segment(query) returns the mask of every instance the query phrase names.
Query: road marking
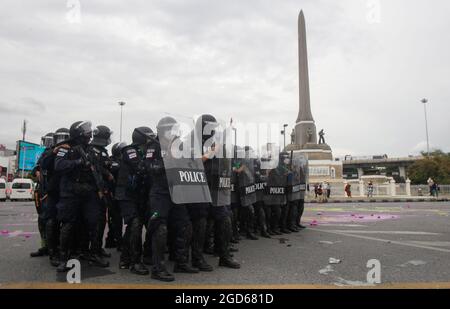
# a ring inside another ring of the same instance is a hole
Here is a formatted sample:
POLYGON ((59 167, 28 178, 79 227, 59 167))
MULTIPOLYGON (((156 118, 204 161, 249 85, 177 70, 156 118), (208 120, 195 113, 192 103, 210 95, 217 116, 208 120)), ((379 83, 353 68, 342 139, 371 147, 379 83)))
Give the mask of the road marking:
POLYGON ((412 231, 378 231, 348 230, 328 230, 331 232, 345 233, 360 234, 381 234, 402 235, 442 235, 439 233, 420 232, 412 231))
POLYGON ((410 265, 415 266, 419 266, 427 264, 427 262, 419 260, 413 260, 409 261, 403 264, 399 265, 401 267, 406 267, 410 265))
MULTIPOLYGON (((372 240, 380 242, 388 243, 417 248, 426 249, 442 252, 450 253, 450 250, 446 249, 432 247, 424 245, 419 245, 407 242, 397 241, 378 238, 359 235, 354 235, 352 234, 339 232, 335 231, 331 231, 319 229, 311 229, 309 230, 315 231, 345 236, 363 239, 372 240)), ((353 234, 353 231, 349 231, 352 232, 353 234)))
POLYGON ((421 245, 431 246, 436 247, 450 247, 450 242, 446 241, 407 241, 410 243, 421 245))

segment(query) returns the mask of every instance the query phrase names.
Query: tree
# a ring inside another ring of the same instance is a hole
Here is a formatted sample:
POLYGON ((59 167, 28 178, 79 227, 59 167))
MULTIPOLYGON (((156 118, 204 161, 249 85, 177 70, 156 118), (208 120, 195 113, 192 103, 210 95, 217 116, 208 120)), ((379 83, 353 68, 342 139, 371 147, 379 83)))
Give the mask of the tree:
POLYGON ((437 150, 432 152, 429 157, 425 152, 421 154, 425 157, 422 159, 417 161, 408 168, 408 175, 411 180, 412 184, 426 184, 428 179, 431 177, 436 183, 441 184, 450 184, 450 153, 445 153, 441 150, 437 150))

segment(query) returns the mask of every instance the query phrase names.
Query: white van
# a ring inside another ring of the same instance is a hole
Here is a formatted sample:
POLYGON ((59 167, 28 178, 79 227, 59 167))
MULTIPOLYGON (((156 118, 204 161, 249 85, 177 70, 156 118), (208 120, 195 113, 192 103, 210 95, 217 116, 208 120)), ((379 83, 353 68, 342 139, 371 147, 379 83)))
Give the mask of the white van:
POLYGON ((5 201, 7 199, 6 192, 6 181, 2 178, 0 178, 0 201, 5 201))
POLYGON ((33 200, 33 181, 30 179, 22 179, 18 178, 13 180, 11 186, 10 191, 10 195, 9 197, 11 201, 18 200, 33 200))

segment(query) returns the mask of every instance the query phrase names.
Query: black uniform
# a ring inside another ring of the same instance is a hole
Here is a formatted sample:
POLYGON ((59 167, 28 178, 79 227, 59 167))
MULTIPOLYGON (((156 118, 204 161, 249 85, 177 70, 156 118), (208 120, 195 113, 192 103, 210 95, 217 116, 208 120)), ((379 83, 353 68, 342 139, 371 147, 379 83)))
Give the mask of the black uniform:
POLYGON ((60 186, 60 199, 57 204, 58 220, 62 223, 60 237, 61 264, 58 270, 62 271, 66 270, 65 265, 69 256, 69 251, 74 234, 77 222, 82 221, 87 228, 91 254, 89 258, 92 263, 102 267, 106 267, 110 265, 101 258, 101 246, 98 236, 97 224, 99 219, 100 212, 98 191, 99 189, 93 174, 92 167, 83 155, 86 153, 87 146, 78 143, 74 141, 69 141, 70 149, 60 148, 55 159, 55 171, 61 173, 60 186))
POLYGON ((173 235, 173 250, 175 261, 175 265, 174 272, 180 272, 195 273, 199 271, 188 267, 189 249, 192 233, 192 227, 188 211, 185 204, 175 205, 172 201, 169 189, 162 156, 160 144, 156 141, 147 148, 145 164, 151 175, 152 186, 150 192, 150 205, 151 213, 148 225, 148 230, 151 237, 153 259, 152 278, 165 281, 172 281, 175 279, 166 271, 164 255, 168 237, 168 228, 173 235))
POLYGON ((117 200, 126 229, 122 245, 122 253, 120 259, 120 269, 129 268, 132 272, 145 275, 148 271, 142 263, 142 231, 145 223, 146 211, 146 205, 140 201, 140 190, 144 188, 145 184, 146 172, 143 164, 144 152, 137 146, 131 145, 122 149, 122 158, 116 181, 115 194, 114 198, 117 200))
POLYGON ((264 197, 266 185, 266 177, 261 169, 261 165, 259 160, 254 160, 255 183, 256 195, 256 203, 254 204, 254 208, 257 222, 257 226, 262 236, 266 238, 270 238, 270 235, 268 233, 268 229, 266 215, 267 211, 264 202, 264 197))
MULTIPOLYGON (((92 159, 92 164, 94 165, 102 179, 102 186, 103 187, 99 188, 100 194, 99 207, 100 213, 97 227, 98 231, 97 230, 98 241, 103 249, 103 243, 104 233, 107 221, 107 215, 112 207, 112 199, 113 201, 111 189, 114 183, 112 174, 109 170, 111 163, 106 148, 101 146, 95 145, 89 145, 87 149, 89 154, 92 159)), ((101 250, 102 255, 106 257, 110 257, 110 254, 108 254, 102 249, 101 250)))
POLYGON ((118 250, 121 250, 122 237, 123 221, 121 216, 119 204, 115 197, 115 181, 117 180, 121 162, 120 158, 117 158, 111 155, 108 168, 114 179, 114 183, 109 189, 113 198, 109 209, 108 210, 108 231, 105 243, 105 248, 113 248, 117 247, 118 250))

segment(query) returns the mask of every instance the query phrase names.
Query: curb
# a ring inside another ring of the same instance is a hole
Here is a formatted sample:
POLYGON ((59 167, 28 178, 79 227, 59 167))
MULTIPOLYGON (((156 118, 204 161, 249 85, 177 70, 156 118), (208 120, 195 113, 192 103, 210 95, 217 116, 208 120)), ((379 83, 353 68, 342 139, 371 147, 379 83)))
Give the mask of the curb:
POLYGON ((321 204, 344 203, 400 203, 404 202, 409 203, 414 203, 418 202, 419 203, 430 202, 434 203, 443 202, 449 202, 450 198, 427 199, 420 198, 418 199, 410 199, 412 198, 404 199, 394 198, 392 199, 373 199, 369 200, 353 199, 344 199, 332 200, 332 199, 325 202, 320 203, 319 201, 315 200, 305 200, 305 203, 314 204, 321 204))

